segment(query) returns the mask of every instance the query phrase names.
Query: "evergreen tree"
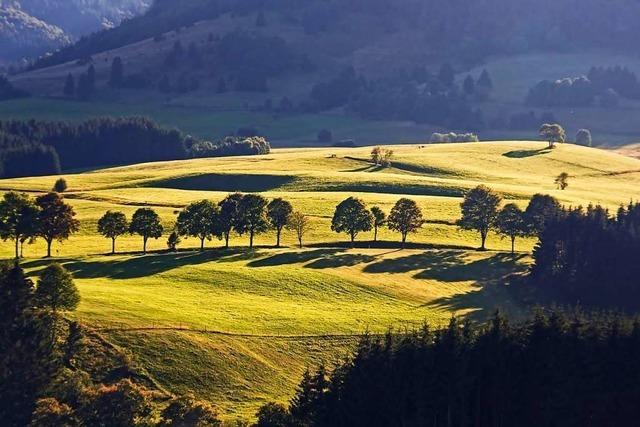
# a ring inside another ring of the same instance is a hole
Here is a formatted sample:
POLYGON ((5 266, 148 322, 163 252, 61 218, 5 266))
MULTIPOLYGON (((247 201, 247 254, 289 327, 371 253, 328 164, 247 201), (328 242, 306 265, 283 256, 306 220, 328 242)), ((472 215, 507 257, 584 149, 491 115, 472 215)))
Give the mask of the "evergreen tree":
POLYGON ((475 94, 475 82, 472 76, 468 75, 465 79, 463 84, 463 88, 466 95, 471 96, 475 94))
POLYGON ((72 311, 76 309, 80 301, 80 296, 77 288, 73 281, 72 275, 65 269, 60 264, 54 263, 45 268, 41 274, 38 283, 35 293, 35 300, 38 307, 51 310, 55 315, 59 311, 72 311))
POLYGON ((552 196, 540 194, 536 194, 531 199, 525 211, 524 215, 529 237, 530 236, 539 236, 543 231, 547 222, 555 218, 560 214, 561 208, 560 203, 552 196))
POLYGON ((124 80, 124 66, 121 57, 117 56, 113 59, 111 66, 110 72, 109 85, 114 88, 118 88, 123 86, 124 80))

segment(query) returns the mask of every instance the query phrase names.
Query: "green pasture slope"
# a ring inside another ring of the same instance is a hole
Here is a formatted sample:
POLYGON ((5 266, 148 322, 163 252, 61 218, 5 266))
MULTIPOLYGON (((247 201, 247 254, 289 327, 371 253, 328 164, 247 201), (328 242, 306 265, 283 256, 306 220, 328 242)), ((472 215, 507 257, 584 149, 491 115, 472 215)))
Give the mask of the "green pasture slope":
MULTIPOLYGON (((456 313, 479 321, 498 307, 517 316, 528 309, 510 289, 513 277, 525 273, 533 240, 519 240, 515 257, 508 253, 509 242, 492 234, 487 252, 477 252, 478 235, 456 228, 462 194, 478 184, 486 184, 523 207, 534 193, 549 193, 568 205, 604 204, 612 209, 639 197, 640 161, 610 152, 565 144, 549 151, 543 142, 498 142, 488 143, 395 146, 394 167, 380 170, 367 161, 370 148, 344 149, 280 149, 267 156, 191 160, 126 166, 66 175, 69 186, 66 198, 75 207, 82 229, 68 241, 54 246, 55 257, 74 273, 83 298, 74 318, 93 328, 128 355, 164 389, 175 392, 193 392, 217 405, 226 420, 250 419, 261 404, 273 400, 286 402, 291 396, 304 368, 322 361, 328 364, 346 355, 364 330, 379 334, 390 328, 411 328, 425 321, 440 325, 456 313), (142 257, 140 238, 126 235, 118 243, 120 255, 107 256, 111 243, 95 233, 97 220, 107 210, 121 210, 129 216, 140 206, 154 206, 169 231, 181 206, 205 198, 219 200, 232 190, 259 192, 268 198, 283 197, 310 217, 313 225, 304 249, 297 249, 292 234, 284 235, 285 248, 275 250, 273 233, 260 236, 255 252, 246 251, 247 237, 233 236, 231 249, 222 251, 220 241, 207 242, 207 252, 197 252, 197 241, 184 241, 178 254, 164 253, 166 237, 150 243, 152 253, 142 257), (371 232, 358 236, 358 248, 346 249, 345 238, 329 230, 335 204, 353 194, 388 211, 399 197, 411 197, 421 205, 427 222, 422 231, 410 237, 412 249, 397 250, 398 236, 385 229, 380 247, 370 247, 371 232), (570 175, 568 190, 556 190, 553 178, 563 171, 570 175)), ((0 189, 26 191, 35 195, 50 189, 57 177, 35 177, 0 181, 0 189)), ((25 246, 25 266, 33 275, 46 265, 43 242, 25 246)), ((0 244, 0 255, 11 257, 12 244, 0 244)))

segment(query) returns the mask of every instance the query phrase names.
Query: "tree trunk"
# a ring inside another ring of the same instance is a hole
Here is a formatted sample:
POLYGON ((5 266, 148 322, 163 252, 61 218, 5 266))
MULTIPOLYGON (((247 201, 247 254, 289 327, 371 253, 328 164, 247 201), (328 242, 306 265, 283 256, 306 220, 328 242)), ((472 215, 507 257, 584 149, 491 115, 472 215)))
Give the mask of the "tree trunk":
POLYGON ((511 253, 514 254, 515 254, 515 236, 512 236, 511 239, 511 253))
POLYGON ((226 232, 225 234, 224 232, 225 240, 225 248, 227 249, 229 248, 230 232, 226 232))
POLYGON ((52 241, 51 239, 47 239, 47 258, 51 258, 51 251, 52 241))
POLYGON ((199 238, 201 239, 200 251, 203 252, 204 250, 204 246, 205 238, 201 238, 203 237, 199 238))
POLYGON ((116 242, 116 238, 114 238, 116 237, 112 238, 112 255, 115 255, 116 251, 116 246, 115 248, 116 242))
POLYGON ((254 233, 253 231, 250 231, 250 249, 253 249, 254 233))
POLYGON ((147 239, 148 241, 147 237, 143 237, 143 254, 146 254, 147 252, 147 239))
POLYGON ((300 236, 298 238, 299 242, 299 246, 301 250, 303 247, 302 237, 300 236))
POLYGON ((350 234, 351 240, 351 248, 354 248, 355 244, 355 234, 353 233, 350 234))
POLYGON ((15 242, 15 258, 18 259, 20 258, 19 247, 19 239, 16 235, 15 242))
POLYGON ((407 237, 407 234, 405 233, 403 233, 402 237, 402 241, 401 248, 404 249, 405 249, 405 245, 407 237))
POLYGON ((376 225, 374 228, 374 242, 377 242, 378 228, 376 225))
POLYGON ((277 231, 277 240, 276 247, 279 248, 280 248, 281 237, 281 233, 282 229, 280 228, 278 228, 277 231))
POLYGON ((484 251, 485 249, 486 251, 486 245, 487 233, 485 232, 481 232, 481 238, 482 242, 481 243, 481 247, 480 249, 484 251))

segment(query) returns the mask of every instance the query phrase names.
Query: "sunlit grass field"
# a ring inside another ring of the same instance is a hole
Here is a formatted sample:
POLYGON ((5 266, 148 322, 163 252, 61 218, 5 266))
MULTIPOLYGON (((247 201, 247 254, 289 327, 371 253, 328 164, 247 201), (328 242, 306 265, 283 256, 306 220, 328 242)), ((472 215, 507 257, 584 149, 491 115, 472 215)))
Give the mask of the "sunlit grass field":
MULTIPOLYGON (((75 208, 82 230, 66 242, 54 244, 54 255, 73 272, 82 295, 81 306, 70 316, 95 329, 120 348, 170 392, 191 391, 219 406, 225 419, 251 418, 261 404, 271 400, 287 402, 305 367, 345 356, 363 331, 383 333, 389 328, 414 328, 425 321, 441 326, 455 313, 480 321, 498 307, 518 317, 528 309, 511 290, 512 276, 526 273, 534 240, 520 239, 516 256, 508 253, 509 242, 492 234, 488 252, 477 252, 478 235, 456 227, 464 191, 484 183, 523 207, 534 193, 548 193, 573 206, 600 203, 613 209, 640 196, 640 161, 606 151, 565 144, 549 151, 545 142, 501 142, 489 143, 394 146, 393 168, 378 168, 367 162, 371 148, 343 149, 283 149, 266 156, 193 160, 126 166, 66 175, 69 188, 65 196, 75 208), (311 218, 313 226, 302 249, 296 248, 293 234, 285 232, 283 249, 275 249, 273 232, 259 236, 255 252, 246 250, 247 236, 232 236, 232 249, 223 250, 221 241, 207 242, 207 252, 199 253, 195 240, 184 240, 178 254, 166 253, 166 236, 173 226, 177 211, 190 202, 206 198, 218 201, 231 191, 260 192, 267 198, 283 197, 311 218), (380 234, 381 245, 372 245, 372 233, 359 234, 357 249, 347 249, 346 236, 333 233, 329 228, 335 205, 351 194, 363 198, 369 206, 378 205, 388 212, 399 197, 411 197, 420 204, 427 222, 420 232, 410 237, 411 249, 397 249, 398 236, 384 229, 380 234), (122 210, 129 217, 140 206, 152 206, 161 215, 166 232, 164 238, 150 242, 151 255, 140 255, 141 239, 132 235, 118 240, 119 255, 107 256, 111 243, 96 234, 96 221, 108 210, 122 210), (570 175, 568 190, 557 191, 553 178, 563 171, 570 175)), ((57 177, 38 177, 0 181, 0 189, 26 191, 35 195, 50 189, 57 177)), ((25 266, 34 276, 47 262, 43 242, 25 246, 25 266)), ((2 257, 12 256, 11 242, 0 245, 2 257)))

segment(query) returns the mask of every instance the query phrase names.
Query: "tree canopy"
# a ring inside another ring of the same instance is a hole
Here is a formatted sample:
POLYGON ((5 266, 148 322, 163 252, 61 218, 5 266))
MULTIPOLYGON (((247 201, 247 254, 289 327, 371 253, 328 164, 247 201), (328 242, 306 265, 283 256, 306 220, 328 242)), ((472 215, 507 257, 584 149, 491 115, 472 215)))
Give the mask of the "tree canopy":
POLYGON ((479 231, 481 238, 481 250, 486 250, 486 241, 489 231, 495 224, 498 214, 498 209, 502 199, 498 194, 488 187, 480 185, 467 193, 461 206, 462 210, 462 217, 459 223, 463 229, 479 231))
POLYGON ((357 236, 361 232, 370 231, 373 227, 373 216, 369 210, 367 210, 365 203, 360 199, 354 197, 350 197, 337 205, 332 221, 332 230, 338 233, 347 233, 350 237, 352 246, 357 236))

